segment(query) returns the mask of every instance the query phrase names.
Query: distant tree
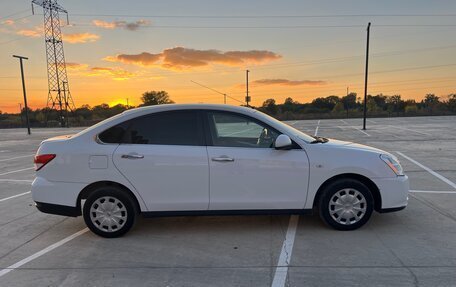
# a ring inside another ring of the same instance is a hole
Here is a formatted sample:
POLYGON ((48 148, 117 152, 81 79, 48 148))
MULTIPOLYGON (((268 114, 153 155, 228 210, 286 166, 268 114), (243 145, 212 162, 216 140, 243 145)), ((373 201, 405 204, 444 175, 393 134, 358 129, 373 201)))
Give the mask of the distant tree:
POLYGON ((332 111, 334 113, 340 113, 344 112, 345 108, 344 109, 344 104, 342 102, 338 102, 334 107, 332 111))
POLYGON ((430 111, 431 115, 440 103, 439 98, 439 97, 434 94, 430 93, 428 94, 426 94, 425 99, 424 97, 423 103, 426 109, 427 109, 430 111))
POLYGON ((149 91, 147 92, 146 92, 142 95, 141 100, 144 103, 139 106, 161 105, 162 104, 171 104, 175 103, 170 98, 167 92, 165 91, 149 91))
POLYGON ((448 95, 448 102, 447 100, 448 109, 451 111, 456 112, 456 94, 452 94, 448 95))
POLYGON ((375 100, 372 96, 368 95, 367 98, 367 104, 366 102, 367 107, 367 111, 370 112, 376 112, 380 109, 377 105, 377 104, 375 100))
POLYGON ((317 98, 312 101, 312 106, 322 111, 323 112, 328 112, 333 110, 335 106, 340 100, 337 96, 331 96, 327 97, 321 97, 317 98))
POLYGON ((347 118, 350 109, 354 109, 356 107, 357 95, 356 93, 349 93, 349 94, 341 98, 341 101, 343 104, 347 114, 347 118))
POLYGON ((262 105, 262 109, 267 113, 273 115, 274 115, 277 113, 278 109, 275 99, 273 99, 272 98, 264 101, 262 105))
POLYGON ((401 99, 401 95, 394 95, 386 98, 386 102, 388 105, 388 110, 391 112, 395 112, 398 116, 399 114, 399 112, 403 112, 405 107, 405 102, 401 99))

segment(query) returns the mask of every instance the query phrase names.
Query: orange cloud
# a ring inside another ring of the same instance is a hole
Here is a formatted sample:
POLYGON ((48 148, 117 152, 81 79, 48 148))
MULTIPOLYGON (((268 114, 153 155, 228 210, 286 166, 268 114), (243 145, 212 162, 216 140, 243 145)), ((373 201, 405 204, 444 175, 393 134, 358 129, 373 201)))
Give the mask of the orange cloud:
POLYGON ((144 52, 137 54, 119 54, 115 56, 109 56, 105 58, 105 60, 139 65, 142 66, 159 66, 165 69, 178 70, 200 67, 207 66, 211 64, 217 64, 231 66, 243 66, 249 64, 259 64, 279 59, 282 57, 274 52, 262 50, 238 51, 231 51, 223 52, 215 49, 207 50, 200 50, 181 47, 176 47, 163 50, 161 53, 155 54, 144 52))
POLYGON ((148 26, 150 25, 150 21, 146 20, 139 20, 134 22, 118 21, 109 22, 101 20, 93 20, 92 22, 95 26, 108 29, 123 28, 132 31, 138 30, 141 27, 148 26))
POLYGON ((82 43, 93 42, 97 41, 100 37, 98 35, 90 33, 75 33, 71 34, 64 34, 63 37, 64 41, 74 44, 75 43, 82 43))
POLYGON ((325 85, 326 83, 325 81, 317 80, 297 80, 277 79, 259 79, 261 80, 256 80, 251 83, 254 85, 260 86, 265 85, 269 85, 290 86, 304 86, 302 85, 309 86, 314 86, 325 85))
POLYGON ((83 64, 70 62, 66 62, 66 68, 69 70, 78 71, 85 70, 89 67, 88 66, 87 64, 83 64))
POLYGON ((41 37, 43 34, 43 28, 38 26, 32 29, 22 29, 16 32, 16 34, 23 36, 36 38, 37 37, 41 37))
POLYGON ((4 21, 3 20, 2 24, 9 25, 10 26, 14 24, 15 23, 14 20, 8 19, 4 21))
POLYGON ((127 80, 134 77, 136 75, 135 74, 125 70, 119 68, 99 67, 92 67, 87 75, 92 76, 110 76, 112 79, 117 80, 127 80))

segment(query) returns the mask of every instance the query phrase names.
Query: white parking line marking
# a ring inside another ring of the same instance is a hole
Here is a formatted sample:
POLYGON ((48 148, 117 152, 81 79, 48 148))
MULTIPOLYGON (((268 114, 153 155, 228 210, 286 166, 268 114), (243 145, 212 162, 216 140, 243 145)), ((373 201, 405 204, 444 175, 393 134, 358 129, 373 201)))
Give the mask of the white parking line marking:
POLYGON ((423 132, 418 131, 411 129, 402 127, 389 125, 389 127, 396 128, 400 129, 414 132, 420 134, 424 135, 431 136, 431 134, 423 132))
POLYGON ((0 277, 1 277, 12 271, 33 260, 49 252, 62 245, 83 234, 87 232, 89 228, 85 228, 81 230, 55 243, 41 250, 30 256, 25 258, 14 264, 4 269, 0 270, 0 277))
POLYGON ((345 121, 341 119, 340 120, 340 121, 347 125, 349 124, 345 121))
POLYGON ((409 192, 414 193, 423 193, 440 194, 456 194, 456 191, 433 191, 417 190, 409 190, 409 192))
POLYGON ((371 137, 369 136, 371 135, 366 132, 360 129, 353 126, 350 126, 353 128, 361 132, 367 136, 368 136, 371 137))
POLYGON ((368 121, 370 122, 375 124, 378 123, 372 120, 367 119, 367 121, 368 121))
POLYGON ((449 185, 456 189, 456 184, 450 180, 434 171, 431 169, 425 166, 413 159, 398 151, 395 152, 397 153, 403 157, 417 165, 427 171, 431 174, 443 181, 449 185))
POLYGON ((297 123, 299 121, 294 121, 288 124, 292 126, 297 123))
POLYGON ((320 120, 318 120, 317 126, 315 130, 314 136, 317 136, 320 122, 320 120))
POLYGON ((31 193, 31 191, 27 191, 29 192, 26 192, 18 194, 5 198, 0 199, 0 203, 1 202, 14 198, 25 195, 31 193))
POLYGON ((32 180, 27 180, 23 179, 25 180, 11 179, 0 179, 0 182, 16 182, 27 183, 31 183, 34 181, 32 180))
POLYGON ((271 287, 284 287, 287 280, 288 269, 288 265, 290 265, 291 257, 291 253, 293 252, 293 248, 296 232, 297 227, 298 229, 299 215, 292 215, 288 224, 287 234, 285 235, 285 239, 282 245, 282 250, 280 253, 279 260, 274 276, 274 280, 273 278, 271 287))
POLYGON ((7 161, 11 160, 16 159, 28 157, 32 158, 31 157, 35 155, 32 154, 30 155, 20 156, 4 159, 0 159, 0 162, 7 161))
POLYGON ((34 167, 31 167, 27 168, 16 170, 3 173, 0 174, 0 176, 1 176, 14 173, 23 171, 27 170, 34 169, 34 167))

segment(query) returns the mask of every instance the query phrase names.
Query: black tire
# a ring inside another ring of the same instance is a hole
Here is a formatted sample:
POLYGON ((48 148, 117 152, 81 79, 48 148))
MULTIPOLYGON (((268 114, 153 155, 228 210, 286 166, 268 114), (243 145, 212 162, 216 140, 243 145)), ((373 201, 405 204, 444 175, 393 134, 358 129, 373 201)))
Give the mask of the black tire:
POLYGON ((134 226, 138 213, 136 205, 133 198, 123 189, 113 186, 106 186, 97 189, 89 195, 83 207, 83 214, 84 220, 87 226, 93 233, 106 238, 112 238, 119 237, 125 234, 134 226), (98 220, 95 217, 98 212, 94 212, 94 210, 99 210, 104 202, 108 207, 112 207, 111 210, 106 211, 107 215, 115 219, 106 219, 106 221, 98 220), (103 225, 103 222, 107 222, 111 224, 103 225))
POLYGON ((339 179, 325 187, 319 201, 318 205, 320 218, 329 226, 337 230, 342 230, 344 231, 357 229, 364 225, 369 219, 374 209, 374 199, 368 187, 358 180, 352 179, 339 179), (350 204, 340 206, 340 204, 348 191, 348 199, 353 199, 357 204, 356 209, 350 209, 350 204), (340 211, 341 215, 337 213, 338 208, 347 208, 340 211), (345 219, 350 216, 352 218, 345 219), (358 199, 360 203, 355 200, 358 199), (364 200, 359 200, 364 198, 364 200))

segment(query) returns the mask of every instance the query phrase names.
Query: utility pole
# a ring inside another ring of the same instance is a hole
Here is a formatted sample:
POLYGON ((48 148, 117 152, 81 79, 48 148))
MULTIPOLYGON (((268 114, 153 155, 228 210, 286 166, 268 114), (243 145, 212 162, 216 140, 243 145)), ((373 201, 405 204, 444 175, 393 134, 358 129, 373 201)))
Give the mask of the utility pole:
POLYGON ((249 72, 251 71, 247 70, 246 71, 246 95, 245 100, 247 108, 248 107, 250 106, 249 103, 251 99, 249 95, 249 72))
POLYGON ((21 128, 23 125, 22 110, 22 105, 23 104, 19 103, 19 108, 20 108, 19 112, 21 123, 21 128))
POLYGON ((23 68, 23 59, 28 60, 28 58, 26 57, 15 55, 13 55, 13 57, 18 58, 20 62, 21 75, 22 81, 23 94, 24 98, 25 112, 26 122, 28 133, 29 136, 31 134, 30 129, 29 119, 28 114, 28 108, 26 94, 25 82, 23 68))
POLYGON ((130 99, 126 98, 127 108, 128 110, 129 106, 129 100, 130 99))
POLYGON ((366 52, 366 56, 365 75, 365 81, 364 94, 363 121, 363 130, 366 130, 366 125, 367 105, 367 93, 368 73, 368 69, 369 49, 370 29, 371 24, 369 21, 367 28, 367 35, 366 52))

